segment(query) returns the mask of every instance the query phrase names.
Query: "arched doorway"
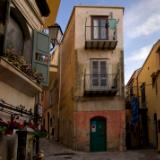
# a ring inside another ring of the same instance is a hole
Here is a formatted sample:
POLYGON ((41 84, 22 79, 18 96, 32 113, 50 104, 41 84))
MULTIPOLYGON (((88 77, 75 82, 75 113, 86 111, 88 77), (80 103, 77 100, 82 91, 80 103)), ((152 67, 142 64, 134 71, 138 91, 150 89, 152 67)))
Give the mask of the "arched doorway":
POLYGON ((103 117, 95 117, 91 119, 90 122, 90 151, 94 152, 99 151, 106 151, 107 147, 106 146, 106 140, 107 142, 106 137, 107 137, 106 134, 106 119, 103 117))

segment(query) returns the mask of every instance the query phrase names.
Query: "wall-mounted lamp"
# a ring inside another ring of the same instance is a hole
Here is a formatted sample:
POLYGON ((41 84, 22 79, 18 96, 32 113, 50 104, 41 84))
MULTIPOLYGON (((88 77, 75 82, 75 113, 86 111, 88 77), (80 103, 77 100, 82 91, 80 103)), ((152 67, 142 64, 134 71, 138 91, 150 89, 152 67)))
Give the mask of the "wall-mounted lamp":
POLYGON ((52 26, 50 26, 48 27, 49 31, 49 37, 52 44, 52 45, 56 46, 54 45, 60 45, 61 41, 62 41, 63 33, 61 28, 59 24, 56 23, 52 26))

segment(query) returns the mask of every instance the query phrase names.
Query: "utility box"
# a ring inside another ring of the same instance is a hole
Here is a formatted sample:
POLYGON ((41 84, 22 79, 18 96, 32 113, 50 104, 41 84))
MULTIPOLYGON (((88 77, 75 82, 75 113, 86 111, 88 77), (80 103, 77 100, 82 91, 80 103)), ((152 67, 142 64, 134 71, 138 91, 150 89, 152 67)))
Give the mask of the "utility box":
POLYGON ((33 134, 34 130, 30 128, 24 128, 24 129, 17 131, 18 139, 18 143, 17 156, 17 160, 32 160, 33 158, 33 138, 34 140, 33 134))

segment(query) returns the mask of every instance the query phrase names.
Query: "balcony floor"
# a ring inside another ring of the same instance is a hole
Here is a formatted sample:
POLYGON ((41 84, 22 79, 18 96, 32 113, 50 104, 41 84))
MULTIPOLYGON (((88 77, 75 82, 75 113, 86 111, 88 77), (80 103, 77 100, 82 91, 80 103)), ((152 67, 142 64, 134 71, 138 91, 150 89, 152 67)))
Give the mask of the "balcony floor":
POLYGON ((115 49, 117 45, 117 41, 115 40, 86 40, 85 43, 85 48, 88 49, 103 49, 101 50, 107 49, 111 50, 115 49))
POLYGON ((94 90, 87 90, 84 92, 84 96, 89 97, 94 97, 107 96, 115 96, 118 90, 116 89, 112 89, 110 90, 96 90, 98 91, 94 90))

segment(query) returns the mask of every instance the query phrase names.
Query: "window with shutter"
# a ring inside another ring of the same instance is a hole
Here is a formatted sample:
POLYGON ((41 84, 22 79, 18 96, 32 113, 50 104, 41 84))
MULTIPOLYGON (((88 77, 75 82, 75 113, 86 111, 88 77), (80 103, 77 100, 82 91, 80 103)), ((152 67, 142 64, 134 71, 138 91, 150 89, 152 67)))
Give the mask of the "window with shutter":
POLYGON ((94 88, 99 87, 97 88, 102 88, 107 86, 107 64, 106 60, 91 60, 91 86, 94 88))
POLYGON ((49 81, 49 69, 50 59, 49 48, 49 44, 50 44, 48 35, 44 33, 36 31, 34 31, 34 35, 33 54, 32 65, 34 70, 35 69, 39 74, 40 72, 43 76, 43 80, 41 84, 45 86, 47 86, 49 81))

